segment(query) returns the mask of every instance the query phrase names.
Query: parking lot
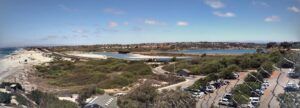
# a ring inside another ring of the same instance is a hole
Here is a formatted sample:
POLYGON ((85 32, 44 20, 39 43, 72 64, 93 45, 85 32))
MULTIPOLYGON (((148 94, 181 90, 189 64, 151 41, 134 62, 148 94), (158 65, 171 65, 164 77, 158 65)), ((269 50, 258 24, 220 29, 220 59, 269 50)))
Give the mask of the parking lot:
POLYGON ((212 105, 220 107, 226 107, 218 104, 219 100, 223 97, 224 94, 230 92, 233 87, 238 84, 242 84, 244 82, 244 78, 246 77, 249 72, 240 72, 239 74, 239 78, 234 80, 228 80, 230 83, 227 85, 222 86, 221 88, 217 89, 212 93, 209 93, 207 94, 203 97, 198 99, 198 101, 196 105, 196 108, 210 108, 212 105))
MULTIPOLYGON (((280 69, 275 71, 274 71, 270 77, 270 78, 265 79, 269 82, 269 86, 265 89, 263 94, 259 99, 260 101, 259 108, 279 108, 280 106, 280 104, 278 100, 278 95, 284 93, 285 91, 284 89, 287 84, 290 83, 298 84, 299 83, 299 79, 292 79, 288 77, 288 72, 291 70, 287 69, 280 69)), ((227 108, 227 106, 221 105, 219 105, 219 102, 225 94, 230 92, 235 85, 243 83, 245 78, 248 74, 250 72, 240 72, 239 74, 239 78, 234 80, 226 80, 230 82, 229 84, 221 86, 218 90, 217 88, 213 93, 209 93, 205 95, 202 97, 197 97, 198 101, 196 105, 197 108, 208 108, 212 107, 212 104, 215 107, 223 108, 227 108)))
POLYGON ((265 92, 265 94, 261 97, 260 101, 261 100, 259 108, 269 108, 267 107, 274 108, 279 108, 280 106, 280 104, 277 98, 278 98, 278 95, 285 92, 284 89, 284 88, 287 84, 287 83, 291 82, 297 84, 299 83, 299 79, 292 79, 288 77, 288 73, 289 69, 280 69, 282 70, 275 71, 273 75, 269 78, 270 86, 265 92), (273 93, 274 90, 274 95, 273 93))

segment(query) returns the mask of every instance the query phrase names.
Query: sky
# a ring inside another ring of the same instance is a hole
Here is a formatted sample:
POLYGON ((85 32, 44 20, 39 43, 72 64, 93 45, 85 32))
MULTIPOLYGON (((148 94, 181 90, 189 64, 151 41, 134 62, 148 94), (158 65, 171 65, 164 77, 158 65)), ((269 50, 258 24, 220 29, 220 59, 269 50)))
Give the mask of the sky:
POLYGON ((137 43, 160 42, 186 42, 209 41, 240 42, 258 42, 281 41, 300 41, 300 0, 0 0, 0 47, 40 45, 80 45, 103 44, 124 44, 137 43))

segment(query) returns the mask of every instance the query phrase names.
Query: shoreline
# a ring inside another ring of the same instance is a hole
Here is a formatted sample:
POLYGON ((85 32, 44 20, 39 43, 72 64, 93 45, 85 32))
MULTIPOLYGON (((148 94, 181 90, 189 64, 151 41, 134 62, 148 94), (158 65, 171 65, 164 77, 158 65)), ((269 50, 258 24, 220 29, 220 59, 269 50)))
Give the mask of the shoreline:
POLYGON ((34 65, 36 65, 52 61, 52 58, 46 56, 43 52, 38 50, 34 50, 18 49, 12 53, 0 59, 0 81, 3 82, 13 82, 20 83, 26 91, 29 91, 33 89, 37 88, 37 84, 36 86, 35 84, 30 82, 29 79, 31 78, 30 73, 34 72, 34 65))
POLYGON ((83 57, 88 58, 103 59, 105 59, 110 58, 104 55, 90 53, 86 52, 87 53, 83 52, 67 52, 69 53, 64 53, 71 56, 83 57))

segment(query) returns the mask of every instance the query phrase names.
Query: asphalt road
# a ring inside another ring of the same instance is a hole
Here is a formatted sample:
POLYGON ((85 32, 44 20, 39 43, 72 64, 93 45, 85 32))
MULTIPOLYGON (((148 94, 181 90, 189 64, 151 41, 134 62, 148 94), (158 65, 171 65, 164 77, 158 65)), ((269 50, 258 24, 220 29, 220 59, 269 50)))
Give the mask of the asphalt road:
MULTIPOLYGON (((182 88, 186 88, 194 84, 194 82, 200 79, 200 78, 204 78, 206 76, 193 76, 195 75, 188 77, 184 77, 185 79, 185 81, 178 83, 163 87, 159 88, 158 87, 158 91, 167 90, 174 90, 178 88, 178 87, 182 88)), ((167 71, 162 69, 163 65, 152 69, 152 71, 154 74, 163 75, 167 73, 171 73, 167 71)))
POLYGON ((195 82, 201 78, 203 78, 206 76, 193 76, 191 77, 185 77, 185 81, 171 85, 163 87, 158 89, 158 91, 167 90, 176 90, 178 87, 182 89, 182 88, 186 88, 194 84, 194 82, 195 82))
POLYGON ((163 74, 169 73, 169 72, 162 69, 162 67, 165 65, 160 65, 162 66, 159 66, 155 68, 152 69, 152 71, 154 74, 161 75, 165 75, 163 74))

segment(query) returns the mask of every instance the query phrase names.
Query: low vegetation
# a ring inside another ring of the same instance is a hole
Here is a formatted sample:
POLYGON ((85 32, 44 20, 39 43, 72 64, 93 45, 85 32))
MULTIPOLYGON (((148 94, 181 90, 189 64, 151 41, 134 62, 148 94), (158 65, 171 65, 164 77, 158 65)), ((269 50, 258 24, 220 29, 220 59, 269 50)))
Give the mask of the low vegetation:
MULTIPOLYGON (((75 103, 68 101, 63 100, 59 100, 55 95, 42 92, 36 90, 31 92, 29 93, 31 94, 27 94, 27 98, 28 97, 35 102, 38 106, 38 108, 78 108, 78 105, 75 103)), ((20 102, 21 104, 24 103, 24 99, 23 98, 23 102, 20 102)))
MULTIPOLYGON (((191 74, 200 75, 205 75, 213 73, 218 73, 228 74, 228 72, 226 73, 226 69, 224 68, 231 66, 231 68, 236 68, 233 70, 235 70, 256 69, 263 65, 267 65, 271 63, 275 63, 279 61, 281 56, 281 53, 277 52, 272 52, 274 53, 266 54, 246 54, 239 56, 215 56, 217 57, 206 56, 201 58, 197 58, 192 60, 189 60, 177 61, 175 71, 177 71, 184 68, 189 70, 193 73, 191 74), (267 62, 269 63, 264 63, 267 62)), ((174 66, 173 64, 163 67, 163 69, 167 70, 171 72, 174 72, 174 66)))
POLYGON ((49 84, 64 87, 72 86, 91 85, 95 85, 100 88, 113 88, 126 86, 134 82, 139 78, 152 74, 150 67, 142 62, 138 61, 129 61, 113 59, 109 59, 105 60, 100 60, 80 61, 72 62, 70 61, 56 60, 44 65, 35 66, 37 70, 39 76, 45 79, 47 79, 49 84))
POLYGON ((193 99, 190 94, 180 91, 181 90, 163 91, 162 93, 158 93, 155 87, 149 86, 152 84, 148 84, 146 83, 133 91, 127 95, 118 99, 118 104, 120 107, 121 108, 191 108, 195 107, 196 103, 196 100, 193 99))

